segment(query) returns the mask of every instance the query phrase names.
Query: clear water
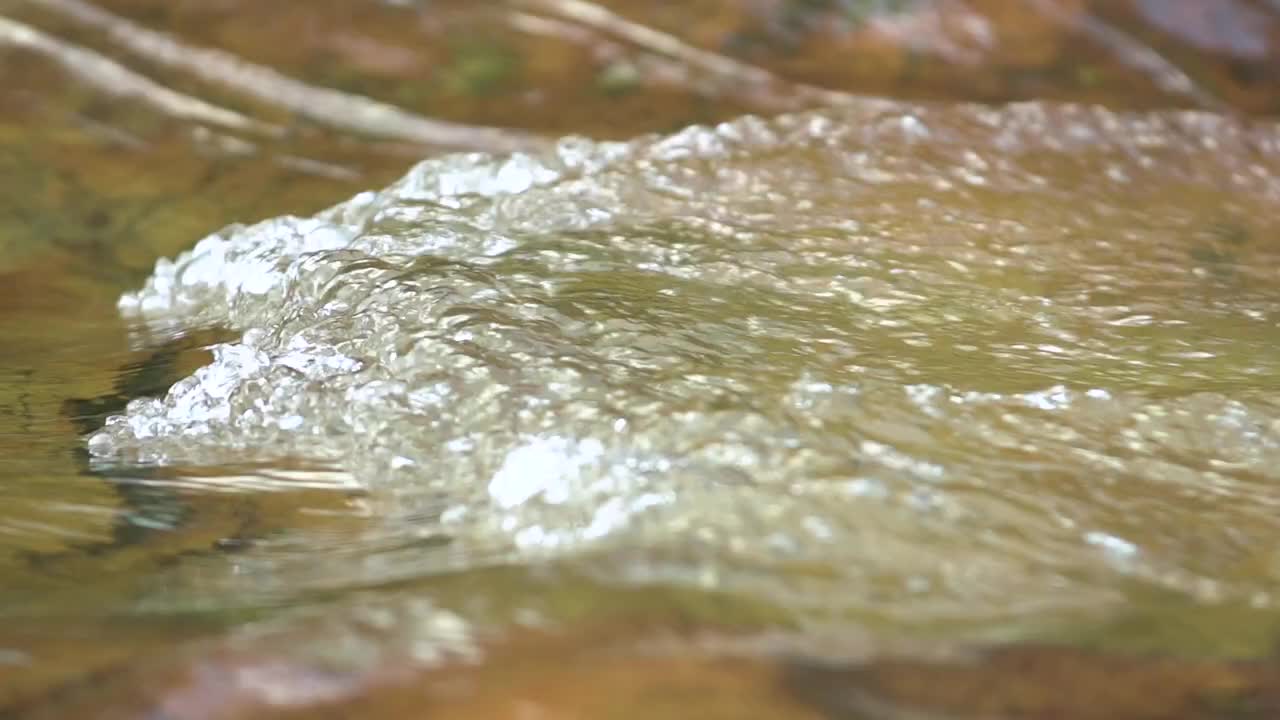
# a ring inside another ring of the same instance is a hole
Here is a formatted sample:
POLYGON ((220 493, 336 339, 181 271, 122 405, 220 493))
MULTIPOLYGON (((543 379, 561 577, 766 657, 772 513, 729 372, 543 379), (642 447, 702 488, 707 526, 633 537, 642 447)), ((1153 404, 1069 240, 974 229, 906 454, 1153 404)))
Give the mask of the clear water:
POLYGON ((207 245, 185 278, 238 283, 233 309, 226 287, 138 293, 118 312, 120 293, 143 286, 157 257, 174 256, 219 225, 314 210, 389 181, 441 145, 507 149, 510 137, 431 121, 616 139, 869 95, 957 102, 1067 99, 1125 109, 1202 108, 1276 117, 1276 1, 902 2, 466 2, 36 0, 0 6, 0 431, 0 717, 411 717, 429 703, 433 717, 688 717, 1269 717, 1280 698, 1272 498, 1276 128, 1204 115, 1117 115, 1038 103, 1002 110, 880 104, 623 146, 574 145, 535 159, 451 158, 416 172, 426 184, 369 196, 323 217, 220 232, 262 253, 257 272, 223 273, 207 245), (136 429, 114 426, 90 456, 88 438, 130 398, 157 397, 210 360, 205 344, 233 341, 184 408, 135 406, 136 429), (276 296, 298 255, 280 251, 291 236, 326 250, 296 272, 316 284, 276 296))
MULTIPOLYGON (((225 488, 297 483, 348 492, 367 519, 357 537, 287 530, 222 563, 203 563, 190 597, 225 606, 502 566, 571 562, 603 584, 717 590, 775 608, 788 623, 841 620, 892 634, 926 628, 1008 637, 1083 616, 1105 617, 1161 595, 1267 613, 1277 603, 1276 483, 1280 478, 1280 310, 1276 208, 1280 202, 1280 129, 1198 113, 1131 114, 1036 103, 990 108, 870 102, 767 121, 748 119, 620 144, 568 139, 539 155, 455 155, 424 162, 384 191, 363 193, 321 214, 226 228, 157 267, 145 286, 119 300, 140 347, 213 326, 240 336, 214 348, 214 360, 157 398, 136 400, 87 441, 95 469, 225 488)), ((167 583, 166 603, 184 591, 167 583)))

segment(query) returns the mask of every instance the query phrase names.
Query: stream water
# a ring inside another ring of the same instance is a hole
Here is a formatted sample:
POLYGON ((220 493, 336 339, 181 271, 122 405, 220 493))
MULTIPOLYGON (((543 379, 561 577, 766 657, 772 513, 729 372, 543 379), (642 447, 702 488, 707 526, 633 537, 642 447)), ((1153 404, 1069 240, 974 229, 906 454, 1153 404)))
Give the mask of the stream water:
MULTIPOLYGON (((1031 1, 1032 17, 1096 43, 1160 31, 1231 60, 1252 87, 1205 85, 1217 66, 1120 62, 1151 85, 1123 108, 1035 99, 978 106, 917 83, 918 100, 857 97, 876 86, 804 72, 803 49, 771 68, 795 81, 665 45, 585 3, 528 3, 501 13, 370 8, 365 33, 411 16, 426 29, 560 22, 552 50, 576 27, 667 50, 689 73, 760 83, 708 110, 695 102, 708 86, 692 81, 653 128, 715 120, 624 142, 563 137, 551 108, 513 129, 484 110, 533 92, 505 75, 509 56, 475 39, 451 67, 474 106, 443 128, 383 110, 273 139, 176 120, 133 105, 104 111, 73 93, 54 111, 21 85, 3 95, 15 130, 3 157, 21 189, 0 239, 0 452, 0 679, 0 717, 406 717, 430 707, 440 717, 1092 717, 1267 717, 1280 695, 1276 664, 1280 455, 1280 126, 1266 116, 1267 78, 1240 70, 1271 62, 1276 50, 1225 17, 1280 24, 1267 6, 1221 3, 1214 23, 1133 3, 1140 24, 1031 1), (424 134, 528 150, 435 154, 383 189, 424 134), (1107 700, 1062 697, 1063 680, 1107 700), (28 127, 53 112, 65 125, 28 127)), ((10 36, 28 88, 51 69, 32 55, 77 27, 89 40, 143 38, 149 11, 45 0, 15 6, 10 36)), ((984 4, 885 4, 859 23, 945 27, 952 42, 967 16, 1014 23, 984 4)), ((328 29, 317 35, 393 75, 417 61, 328 29)), ((785 44, 821 25, 779 14, 745 37, 785 44)), ((620 89, 616 55, 594 101, 604 108, 674 90, 620 89)), ((244 71, 226 92, 250 94, 271 76, 244 71)), ((237 101, 263 127, 284 119, 237 101)), ((350 2, 308 11, 321 23, 350 2)))

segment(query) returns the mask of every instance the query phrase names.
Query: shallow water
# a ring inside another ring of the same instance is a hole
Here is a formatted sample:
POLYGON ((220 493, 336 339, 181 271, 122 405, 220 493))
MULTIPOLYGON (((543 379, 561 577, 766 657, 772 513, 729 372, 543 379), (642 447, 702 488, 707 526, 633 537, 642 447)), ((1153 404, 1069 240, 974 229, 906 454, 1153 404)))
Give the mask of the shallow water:
MULTIPOLYGON (((202 571, 189 601, 250 605, 504 566, 580 567, 604 584, 711 592, 765 609, 783 627, 857 627, 863 649, 928 634, 931 644, 1032 639, 1110 623, 1193 624, 1211 607, 1250 608, 1250 617, 1269 617, 1273 603, 1271 486, 1280 449, 1274 285, 1277 128, 1204 114, 1120 115, 1097 109, 1029 104, 1000 109, 872 103, 767 121, 751 119, 630 144, 595 145, 572 139, 539 156, 456 156, 425 162, 383 193, 365 193, 314 218, 282 218, 209 236, 119 301, 139 340, 218 325, 243 337, 214 347, 214 361, 156 399, 137 399, 88 441, 93 466, 116 473, 157 465, 189 482, 236 486, 241 463, 288 463, 295 479, 357 492, 373 521, 355 537, 290 531, 202 571), (1172 612, 1159 596, 1190 601, 1172 612)), ((1218 652, 1266 641, 1252 623, 1248 638, 1218 627, 1218 652)), ((524 599, 484 612, 485 623, 520 623, 524 599)), ((1171 650, 1163 631, 1127 642, 1171 650)), ((183 596, 181 584, 166 586, 167 603, 183 596)))
MULTIPOLYGON (((565 141, 530 155, 457 155, 424 162, 398 183, 310 217, 321 201, 378 184, 401 160, 324 134, 265 142, 244 156, 231 141, 135 113, 82 123, 25 134, 5 156, 26 174, 27 217, 4 234, 3 332, 4 486, 0 666, 20 674, 0 698, 54 716, 113 706, 120 718, 176 703, 178 717, 216 717, 214 698, 229 699, 228 716, 267 716, 259 701, 293 691, 300 707, 362 698, 393 717, 397 695, 377 690, 477 658, 495 699, 548 692, 560 713, 598 701, 537 661, 611 651, 620 665, 599 668, 602 694, 650 693, 679 676, 728 698, 754 678, 779 683, 775 658, 912 658, 905 680, 932 677, 961 696, 937 711, 964 717, 983 712, 951 668, 927 663, 972 645, 1043 642, 1201 658, 1173 675, 1189 693, 1226 672, 1231 687, 1268 687, 1269 666, 1214 666, 1218 658, 1265 659, 1274 644, 1276 575, 1272 492, 1280 432, 1276 399, 1278 134, 1274 124, 1200 113, 1127 114, 1037 102, 1003 107, 855 101, 839 109, 705 127, 625 144, 565 141), (153 257, 175 255, 212 224, 298 211, 299 215, 225 229, 151 272, 153 257), (127 171, 116 159, 134 131, 149 142, 145 170, 127 171), (528 639, 500 640, 510 628, 552 629, 553 639, 528 639), (645 643, 666 631, 679 637, 656 652, 645 643), (85 671, 105 667, 103 690, 85 671), (226 677, 272 678, 252 687, 226 677)), ((806 103, 802 88, 717 105, 716 117, 806 103)), ((885 666, 882 695, 909 704, 930 694, 896 689, 899 670, 885 666)), ((752 710, 777 718, 814 712, 775 698, 752 710)), ((1160 674, 1119 662, 1115 681, 1141 685, 1160 674)), ((824 702, 832 681, 803 673, 796 682, 824 702)), ((1053 678, 1026 672, 1030 692, 1052 694, 1053 678)), ((1069 653, 1059 660, 1071 669, 1113 662, 1069 653)), ((674 103, 657 126, 702 112, 674 103)), ((527 119, 539 131, 561 122, 535 112, 527 119)), ((697 716, 702 705, 676 702, 669 712, 697 716)), ((481 103, 458 120, 491 121, 481 103)), ((463 716, 493 716, 483 705, 456 710, 463 716)))
POLYGON ((1210 115, 1119 116, 1099 110, 1033 105, 996 110, 875 104, 766 122, 750 119, 625 146, 568 141, 541 157, 451 157, 424 163, 384 193, 364 194, 313 219, 279 219, 210 236, 120 301, 123 314, 163 337, 190 327, 228 327, 243 339, 213 347, 214 361, 157 399, 138 399, 87 442, 96 466, 198 466, 287 460, 323 468, 306 477, 359 489, 385 532, 436 544, 323 569, 330 580, 528 561, 626 549, 641 559, 615 568, 617 581, 687 582, 764 597, 789 610, 866 613, 915 625, 925 619, 1000 622, 1121 603, 1134 584, 1187 593, 1205 600, 1270 604, 1270 492, 1278 445, 1275 276, 1276 129, 1240 126, 1210 115))

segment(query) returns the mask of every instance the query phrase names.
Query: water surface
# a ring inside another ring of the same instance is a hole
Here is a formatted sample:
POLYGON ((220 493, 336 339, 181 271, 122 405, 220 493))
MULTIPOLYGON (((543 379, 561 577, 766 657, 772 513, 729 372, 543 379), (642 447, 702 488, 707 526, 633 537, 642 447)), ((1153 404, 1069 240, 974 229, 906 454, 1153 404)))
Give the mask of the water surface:
MULTIPOLYGON (((731 688, 774 673, 774 657, 926 659, 975 644, 1047 642, 1198 658, 1169 679, 1194 695, 1219 672, 1250 688, 1273 642, 1275 401, 1276 129, 1266 123, 1166 110, 1139 116, 1035 102, 1007 107, 855 101, 845 109, 754 120, 608 146, 570 140, 526 156, 454 156, 425 163, 396 185, 310 217, 319 208, 390 180, 429 148, 379 128, 340 129, 171 65, 63 12, 75 2, 37 2, 3 9, 13 19, 263 124, 246 130, 104 99, 105 90, 28 47, 6 49, 4 162, 17 178, 0 238, 4 484, 0 666, 8 676, 0 701, 67 715, 67 703, 133 694, 200 714, 220 692, 262 717, 260 690, 171 675, 207 665, 217 675, 256 667, 310 703, 341 696, 375 702, 390 667, 423 673, 444 658, 488 657, 495 674, 523 667, 566 708, 595 697, 538 673, 539 657, 617 648, 623 673, 660 687, 686 662, 693 686, 731 688), (712 628, 748 666, 717 677, 697 659, 725 648, 678 640, 649 671, 633 666, 641 637, 712 628), (174 266, 151 264, 231 221, 174 266), (561 629, 565 640, 519 639, 527 627, 561 629), (513 647, 475 650, 511 631, 513 647)), ((1221 2, 1213 23, 1135 3, 1090 14, 932 14, 946 4, 887 4, 870 20, 837 3, 805 13, 581 14, 582 3, 529 3, 510 13, 308 5, 315 33, 285 48, 248 31, 291 21, 286 7, 171 9, 101 5, 186 42, 222 48, 310 82, 468 124, 613 137, 833 102, 870 91, 993 100, 1053 95, 1124 106, 1268 109, 1268 9, 1221 2), (936 27, 918 76, 875 42, 936 27), (1031 53, 1008 32, 983 47, 972 18, 1047 38, 1064 59, 1031 53), (670 46, 617 21, 623 17, 683 36, 690 46, 670 46), (821 63, 836 50, 889 59, 878 76, 864 63, 821 63), (1158 49, 1167 66, 1132 65, 1134 44, 1158 49), (450 45, 422 42, 415 33, 466 37, 450 45), (696 55, 688 47, 710 48, 745 66, 696 55)), ((1066 654, 1066 667, 1106 666, 1131 687, 1158 676, 1154 666, 1066 654)), ((980 715, 982 706, 959 690, 944 712, 980 715)), ((909 705, 924 695, 889 691, 898 670, 885 665, 881 691, 909 705)), ((1021 680, 1045 696, 1055 683, 1029 671, 1021 680)), ((822 695, 831 682, 808 675, 796 682, 822 695)), ((493 698, 542 693, 516 683, 493 698)), ((935 684, 966 687, 945 665, 935 684)))

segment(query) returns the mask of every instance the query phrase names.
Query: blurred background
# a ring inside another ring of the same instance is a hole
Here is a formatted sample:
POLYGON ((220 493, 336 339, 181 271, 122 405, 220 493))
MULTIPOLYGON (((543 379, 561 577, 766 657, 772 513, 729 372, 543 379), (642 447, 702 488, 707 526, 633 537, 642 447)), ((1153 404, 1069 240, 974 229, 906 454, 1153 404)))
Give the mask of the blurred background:
POLYGON ((21 254, 65 252, 136 278, 154 259, 225 223, 317 209, 397 176, 416 159, 442 149, 506 147, 518 134, 483 131, 501 127, 549 137, 572 133, 601 138, 623 138, 752 113, 773 113, 822 104, 848 94, 988 102, 1052 98, 1131 108, 1185 107, 1274 116, 1280 111, 1280 4, 1275 0, 694 0, 675 2, 556 0, 314 0, 264 3, 241 0, 14 0, 0 3, 0 158, 8 185, 0 196, 0 272, 22 272, 21 254), (363 112, 362 100, 383 103, 394 119, 363 112))

